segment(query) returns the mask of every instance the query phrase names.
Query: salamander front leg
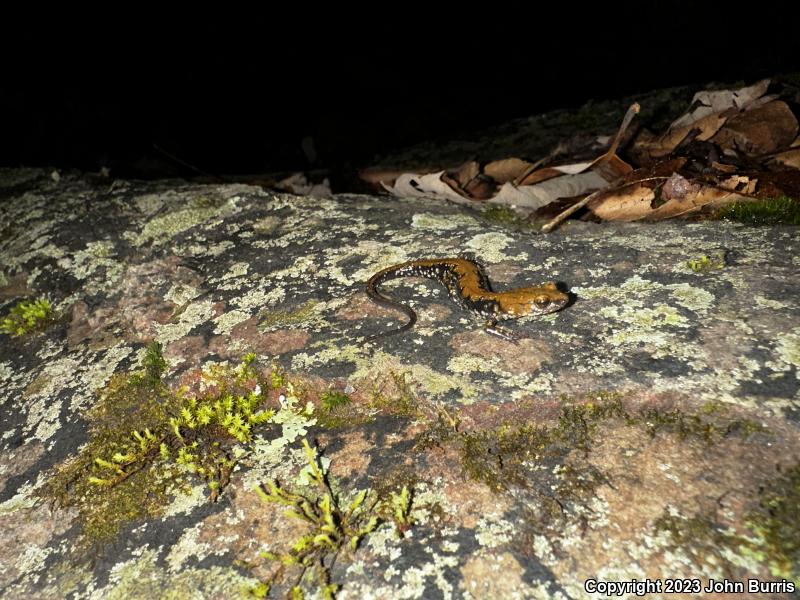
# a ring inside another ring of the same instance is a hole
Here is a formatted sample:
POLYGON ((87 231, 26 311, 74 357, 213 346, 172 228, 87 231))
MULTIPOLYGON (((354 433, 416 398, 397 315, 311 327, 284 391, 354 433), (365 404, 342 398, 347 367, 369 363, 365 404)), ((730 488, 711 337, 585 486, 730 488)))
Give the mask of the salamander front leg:
POLYGON ((498 324, 497 320, 489 320, 483 325, 486 332, 499 337, 508 341, 516 342, 520 339, 512 331, 499 325, 498 324))

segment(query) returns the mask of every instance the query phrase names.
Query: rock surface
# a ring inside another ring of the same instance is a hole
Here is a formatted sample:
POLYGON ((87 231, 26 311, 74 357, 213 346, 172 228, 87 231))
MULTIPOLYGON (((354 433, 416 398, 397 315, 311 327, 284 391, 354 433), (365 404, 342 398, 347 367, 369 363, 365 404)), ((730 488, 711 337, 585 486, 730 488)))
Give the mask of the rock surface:
MULTIPOLYGON (((5 598, 229 598, 273 578, 271 596, 282 597, 301 575, 298 566, 280 570, 259 551, 288 552, 307 526, 260 499, 253 485, 274 479, 311 497, 301 471, 309 466, 301 440, 318 448, 334 494, 345 504, 361 490, 396 501, 404 485, 411 493, 405 517, 374 509, 381 520, 357 545, 320 555, 324 568, 308 568, 300 584, 311 595, 321 593, 320 573, 339 586, 340 598, 588 598, 583 581, 662 581, 675 578, 778 582, 800 579, 798 506, 800 495, 800 236, 796 227, 749 228, 723 222, 604 225, 574 222, 547 236, 508 230, 463 207, 371 196, 303 197, 276 195, 252 187, 106 181, 27 170, 0 170, 0 319, 21 299, 48 298, 57 317, 44 330, 17 337, 0 334, 0 399, 3 409, 0 468, 0 587, 5 598), (280 416, 254 430, 214 503, 201 477, 168 492, 168 501, 148 518, 122 522, 113 541, 86 549, 82 506, 60 503, 43 492, 56 472, 92 440, 91 411, 115 380, 136 371, 150 341, 162 344, 165 388, 203 394, 203 375, 254 352, 261 373, 284 374, 264 400, 280 416), (562 312, 510 325, 524 339, 515 344, 488 335, 433 282, 407 279, 384 289, 418 309, 419 321, 411 332, 366 343, 363 338, 396 325, 401 316, 370 303, 363 284, 376 270, 405 260, 463 253, 479 256, 497 290, 554 280, 565 284, 576 300, 562 312)), ((766 591, 762 597, 786 597, 786 586, 766 591)))

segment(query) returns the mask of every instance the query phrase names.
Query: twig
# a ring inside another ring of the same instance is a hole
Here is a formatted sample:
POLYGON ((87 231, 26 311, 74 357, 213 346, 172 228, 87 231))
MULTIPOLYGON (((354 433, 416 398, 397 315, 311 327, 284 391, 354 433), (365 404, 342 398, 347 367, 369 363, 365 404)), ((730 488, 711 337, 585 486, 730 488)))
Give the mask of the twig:
MULTIPOLYGON (((606 153, 594 162, 594 165, 606 158, 615 156, 616 152, 627 129, 634 116, 640 112, 640 105, 637 103, 633 103, 628 109, 609 149, 606 153)), ((571 206, 544 225, 540 230, 544 233, 548 233, 567 218, 599 195, 606 192, 609 188, 605 188, 591 193, 582 200, 571 206)))
POLYGON ((626 112, 621 125, 609 149, 606 154, 610 156, 615 154, 625 132, 634 116, 640 112, 640 105, 637 103, 633 103, 626 112))
POLYGON ((174 155, 162 148, 155 143, 153 143, 153 148, 175 162, 195 172, 207 177, 223 182, 228 181, 224 177, 208 173, 174 155))
POLYGON ((525 178, 544 164, 550 161, 561 152, 561 146, 558 146, 548 154, 533 163, 512 181, 514 185, 519 185, 525 178))
POLYGON ((584 199, 570 206, 566 210, 559 214, 541 228, 542 233, 548 233, 567 218, 595 198, 606 192, 607 188, 593 192, 584 198, 584 199))

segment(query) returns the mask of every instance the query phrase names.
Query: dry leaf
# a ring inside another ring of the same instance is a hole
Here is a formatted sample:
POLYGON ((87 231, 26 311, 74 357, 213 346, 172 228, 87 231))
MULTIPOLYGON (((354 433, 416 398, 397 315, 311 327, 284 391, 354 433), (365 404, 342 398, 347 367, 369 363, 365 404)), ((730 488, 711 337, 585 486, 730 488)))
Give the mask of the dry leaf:
POLYGON ((493 161, 485 165, 483 170, 484 174, 491 178, 499 184, 505 183, 509 181, 513 181, 526 172, 534 164, 517 158, 508 158, 505 159, 493 161))
POLYGON ((695 130, 699 132, 693 138, 700 141, 706 141, 713 137, 722 127, 730 116, 735 113, 729 112, 710 114, 685 127, 667 130, 663 135, 655 138, 649 145, 644 141, 637 143, 653 158, 664 157, 670 153, 695 130))
POLYGON ((370 167, 359 171, 358 175, 360 179, 380 189, 383 184, 392 185, 399 176, 408 173, 408 169, 389 169, 378 167, 370 167))
POLYGON ((480 174, 480 165, 475 161, 468 161, 468 162, 453 170, 448 170, 446 174, 457 182, 458 186, 462 189, 466 188, 468 184, 480 174))
POLYGON ((690 111, 675 120, 670 126, 669 130, 680 129, 688 129, 702 119, 710 115, 733 109, 737 112, 742 110, 757 99, 764 95, 770 83, 770 79, 764 79, 752 85, 736 90, 704 90, 696 93, 693 98, 690 111))
POLYGON ((601 219, 613 221, 660 220, 688 214, 706 208, 717 208, 736 201, 749 200, 748 194, 754 193, 758 181, 744 176, 733 176, 721 182, 719 186, 710 186, 689 180, 675 172, 656 193, 652 182, 643 183, 635 182, 611 191, 596 198, 587 205, 588 209, 601 219))
POLYGON ((560 198, 579 196, 607 186, 608 182, 600 175, 592 170, 572 175, 564 175, 541 182, 534 185, 516 186, 510 182, 505 183, 500 190, 490 201, 494 203, 507 204, 533 209, 538 209, 560 198))
POLYGON ((384 189, 396 196, 403 197, 426 197, 449 200, 461 204, 472 204, 474 201, 468 199, 457 192, 442 179, 444 171, 422 175, 411 173, 405 173, 397 177, 393 185, 388 185, 380 182, 384 189))
POLYGON ((652 211, 651 206, 655 197, 652 187, 639 183, 629 184, 620 189, 614 190, 600 196, 587 204, 587 208, 597 216, 604 220, 615 221, 632 221, 640 219, 652 211))
POLYGON ((757 102, 763 96, 769 84, 769 80, 762 80, 750 86, 736 90, 701 91, 695 94, 690 111, 675 120, 664 134, 650 141, 641 136, 636 144, 638 153, 643 151, 652 158, 664 157, 671 152, 696 129, 693 139, 705 142, 715 136, 731 117, 751 106, 758 106, 757 102))
POLYGON ((581 173, 590 167, 593 162, 584 162, 572 164, 552 167, 546 167, 538 169, 526 175, 519 185, 533 185, 556 177, 560 177, 566 174, 572 175, 581 173))
POLYGON ((750 155, 758 155, 772 153, 789 146, 798 134, 798 122, 786 103, 782 101, 773 101, 754 109, 741 113, 730 118, 714 137, 710 140, 723 148, 734 148, 750 155))
POLYGON ((800 170, 800 148, 795 148, 782 152, 772 157, 772 160, 781 165, 787 167, 800 170))

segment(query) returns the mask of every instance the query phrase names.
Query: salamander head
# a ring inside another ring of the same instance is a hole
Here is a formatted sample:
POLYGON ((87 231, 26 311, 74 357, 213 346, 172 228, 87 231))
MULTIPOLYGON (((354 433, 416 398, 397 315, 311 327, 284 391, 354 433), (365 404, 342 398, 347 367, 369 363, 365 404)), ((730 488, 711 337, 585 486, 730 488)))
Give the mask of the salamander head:
POLYGON ((552 281, 539 286, 519 288, 498 295, 501 309, 507 318, 548 314, 559 310, 565 306, 569 300, 569 296, 559 290, 552 281))

